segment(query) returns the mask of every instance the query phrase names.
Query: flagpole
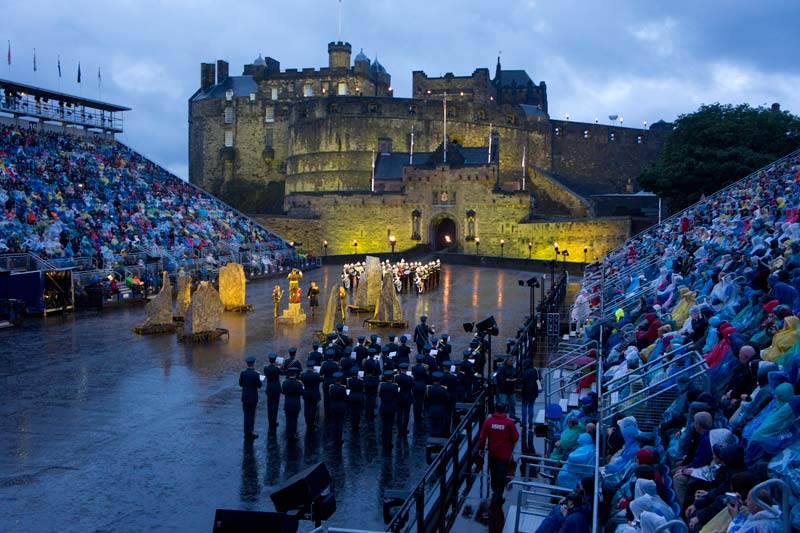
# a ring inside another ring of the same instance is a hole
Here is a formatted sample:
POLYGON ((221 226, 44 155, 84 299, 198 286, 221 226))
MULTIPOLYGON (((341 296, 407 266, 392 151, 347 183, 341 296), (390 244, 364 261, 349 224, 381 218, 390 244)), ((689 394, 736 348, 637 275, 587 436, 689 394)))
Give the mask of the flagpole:
POLYGON ((525 191, 526 173, 526 146, 523 146, 522 165, 522 191, 525 191))
POLYGON ((375 188, 375 168, 376 162, 375 151, 373 148, 372 153, 372 163, 371 184, 371 192, 374 192, 375 188))
POLYGON ((342 4, 341 0, 339 0, 338 15, 338 36, 339 40, 341 40, 341 36, 342 16, 342 4))
POLYGON ((447 161, 447 103, 446 96, 447 96, 446 91, 444 92, 443 107, 444 126, 443 130, 444 132, 443 147, 443 161, 446 165, 447 161))
POLYGON ((98 100, 102 100, 101 91, 101 68, 102 67, 98 66, 98 76, 97 74, 98 82, 98 100))
POLYGON ((34 48, 33 51, 33 64, 34 80, 34 84, 38 85, 37 61, 36 54, 36 48, 34 48))
POLYGON ((411 131, 410 154, 409 161, 409 165, 413 165, 413 159, 414 139, 414 127, 412 124, 411 131))
POLYGON ((492 123, 490 123, 489 126, 489 144, 488 157, 487 164, 491 164, 492 154, 492 123))
POLYGON ((10 40, 8 40, 7 59, 7 67, 10 78, 11 70, 12 58, 11 51, 11 47, 10 40))

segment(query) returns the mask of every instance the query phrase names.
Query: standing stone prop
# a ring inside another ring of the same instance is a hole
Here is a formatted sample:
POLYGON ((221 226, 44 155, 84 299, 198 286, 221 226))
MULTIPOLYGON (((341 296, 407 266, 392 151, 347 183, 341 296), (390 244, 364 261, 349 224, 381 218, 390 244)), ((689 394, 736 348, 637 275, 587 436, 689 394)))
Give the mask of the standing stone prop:
POLYGON ((328 301, 327 303, 325 316, 323 321, 322 332, 323 335, 334 331, 337 320, 337 316, 340 312, 340 297, 339 286, 333 286, 331 289, 328 301))
POLYGON ((289 281, 289 307, 283 311, 282 315, 276 319, 277 323, 283 325, 294 325, 306 322, 306 316, 301 307, 300 301, 302 292, 299 286, 299 280, 303 275, 300 270, 293 268, 287 278, 289 281))
POLYGON ((147 303, 145 308, 146 318, 142 326, 146 327, 150 326, 172 324, 172 318, 173 314, 172 307, 172 287, 167 273, 165 270, 162 274, 162 287, 159 293, 151 300, 147 303))
POLYGON ((375 310, 374 320, 385 322, 395 322, 403 320, 402 308, 394 284, 394 280, 392 272, 386 272, 383 277, 380 296, 375 310))
POLYGON ((201 282, 198 288, 192 296, 191 303, 186 319, 186 334, 195 334, 216 331, 219 325, 224 308, 219 296, 219 294, 209 282, 201 282))
POLYGON ((183 320, 185 317, 191 303, 191 276, 187 275, 181 268, 177 278, 177 291, 175 317, 179 320, 183 320))
POLYGON ((159 293, 151 300, 147 304, 145 308, 146 317, 144 323, 133 328, 134 333, 139 334, 151 334, 170 333, 175 331, 179 325, 173 321, 172 300, 172 290, 168 275, 165 270, 162 274, 162 287, 159 293))
POLYGON ((236 310, 240 310, 246 307, 245 301, 246 287, 246 279, 242 265, 231 261, 219 270, 219 294, 226 311, 236 310))
POLYGON ((378 258, 371 256, 366 256, 364 271, 359 281, 355 301, 354 307, 363 312, 363 310, 374 311, 380 292, 382 269, 380 261, 378 258))

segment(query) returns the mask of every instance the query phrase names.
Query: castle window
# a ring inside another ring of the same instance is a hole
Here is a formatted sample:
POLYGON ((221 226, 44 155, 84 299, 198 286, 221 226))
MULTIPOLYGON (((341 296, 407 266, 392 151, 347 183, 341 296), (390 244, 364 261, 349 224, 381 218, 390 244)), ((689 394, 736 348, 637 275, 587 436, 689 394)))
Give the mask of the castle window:
POLYGON ((616 141, 615 140, 615 133, 613 132, 611 132, 609 136, 609 140, 612 142, 616 141))
POLYGON ((338 89, 337 94, 341 96, 344 96, 348 94, 348 83, 343 81, 338 83, 338 89))
POLYGON ((478 121, 479 120, 485 120, 486 118, 486 112, 484 109, 480 109, 477 114, 478 121))
POLYGON ((310 84, 305 84, 303 88, 303 93, 304 97, 312 97, 314 93, 313 90, 313 86, 310 84))
POLYGON ((375 113, 378 111, 378 107, 376 103, 370 103, 368 106, 368 111, 371 113, 375 113))
POLYGON ((589 137, 589 132, 588 130, 584 130, 583 134, 583 138, 586 139, 590 138, 589 137))
POLYGON ((637 138, 637 144, 642 144, 643 142, 643 137, 640 135, 638 135, 637 138))
POLYGON ((232 106, 226 106, 224 112, 224 120, 225 124, 232 124, 234 121, 234 111, 232 106))
POLYGON ((557 126, 554 130, 554 132, 555 136, 559 136, 560 134, 560 130, 557 126))
POLYGON ((252 92, 249 95, 250 101, 253 102, 256 100, 256 93, 252 92))
POLYGON ((290 82, 288 85, 287 89, 290 96, 294 96, 295 90, 295 86, 294 82, 290 82))
POLYGON ((467 228, 465 240, 470 241, 475 241, 475 215, 476 215, 475 211, 470 209, 466 212, 467 222, 467 228))
POLYGON ((417 106, 415 105, 409 105, 408 108, 408 114, 411 115, 415 115, 417 111, 417 106))
POLYGON ((228 89, 225 94, 226 100, 227 101, 231 101, 233 100, 234 92, 232 89, 228 89))
POLYGON ((275 120, 275 110, 273 106, 268 106, 266 107, 265 118, 265 122, 269 123, 273 123, 275 120))
POLYGON ((224 135, 224 143, 225 147, 232 147, 234 144, 234 140, 233 131, 231 130, 225 130, 224 135))
POLYGON ((268 147, 272 147, 273 145, 273 132, 271 128, 265 131, 265 146, 268 147))
POLYGON ((274 100, 272 101, 278 100, 278 88, 276 87, 272 87, 271 90, 271 100, 274 100))

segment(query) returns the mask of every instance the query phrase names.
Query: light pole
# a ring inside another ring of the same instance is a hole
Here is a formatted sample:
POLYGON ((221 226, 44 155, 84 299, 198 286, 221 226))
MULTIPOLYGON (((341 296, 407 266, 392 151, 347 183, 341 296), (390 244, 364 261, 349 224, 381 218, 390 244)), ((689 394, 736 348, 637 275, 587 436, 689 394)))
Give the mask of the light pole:
POLYGON ((557 242, 554 243, 555 258, 557 261, 559 254, 559 248, 557 242))
POLYGON ((393 234, 389 236, 389 240, 391 247, 392 260, 393 258, 394 260, 394 255, 396 242, 396 238, 393 234))
POLYGON ((477 236, 475 239, 476 252, 476 256, 480 255, 479 254, 479 248, 480 240, 477 236))
POLYGON ((328 247, 328 242, 327 240, 323 240, 324 256, 327 257, 328 247))
POLYGON ((563 269, 565 273, 566 271, 566 259, 569 255, 569 254, 568 250, 564 249, 562 252, 563 262, 563 269))
POLYGON ((583 250, 584 256, 584 266, 586 263, 587 259, 588 247, 585 246, 583 250))
POLYGON ((501 239, 500 241, 500 245, 501 249, 500 257, 502 260, 504 253, 504 246, 505 242, 504 239, 501 239))
POLYGON ((358 245, 357 240, 355 240, 353 241, 354 251, 354 255, 358 254, 357 253, 357 247, 358 245))
POLYGON ((529 261, 532 257, 532 244, 529 240, 528 244, 529 252, 529 261))

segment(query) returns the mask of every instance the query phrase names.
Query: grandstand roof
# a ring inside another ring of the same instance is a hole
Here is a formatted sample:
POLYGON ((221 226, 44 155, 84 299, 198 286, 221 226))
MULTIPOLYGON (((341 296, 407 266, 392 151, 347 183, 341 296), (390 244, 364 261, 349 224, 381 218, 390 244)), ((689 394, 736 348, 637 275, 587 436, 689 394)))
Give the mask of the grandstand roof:
POLYGON ((130 108, 97 100, 90 99, 29 85, 15 82, 8 80, 0 79, 0 90, 8 90, 54 100, 61 101, 67 104, 77 105, 110 112, 117 112, 130 111, 130 108))

